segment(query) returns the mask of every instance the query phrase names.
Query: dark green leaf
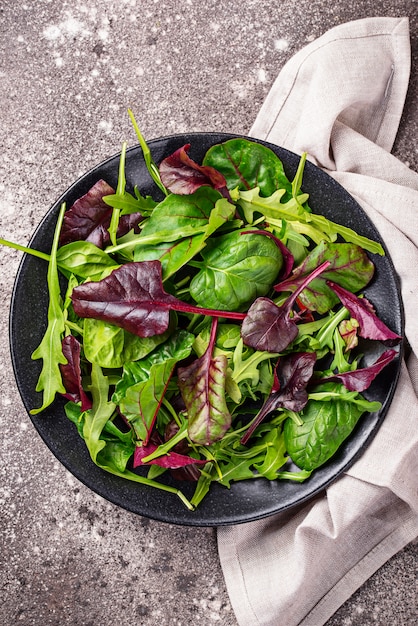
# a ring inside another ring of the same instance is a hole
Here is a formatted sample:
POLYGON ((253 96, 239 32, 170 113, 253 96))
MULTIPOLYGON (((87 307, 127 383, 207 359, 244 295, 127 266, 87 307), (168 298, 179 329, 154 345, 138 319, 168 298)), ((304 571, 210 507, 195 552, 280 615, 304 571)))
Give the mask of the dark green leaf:
POLYGON ((256 298, 267 294, 277 277, 283 262, 282 254, 275 242, 268 238, 257 234, 236 231, 208 240, 206 248, 202 252, 204 266, 192 280, 190 284, 190 292, 195 301, 202 306, 223 310, 242 310, 256 298))
POLYGON ((256 142, 244 139, 232 139, 220 144, 216 145, 209 149, 203 161, 203 165, 208 165, 213 167, 225 177, 229 189, 239 188, 244 190, 259 187, 261 195, 270 196, 278 189, 286 189, 291 194, 292 186, 285 174, 281 160, 277 156, 272 150, 256 142))

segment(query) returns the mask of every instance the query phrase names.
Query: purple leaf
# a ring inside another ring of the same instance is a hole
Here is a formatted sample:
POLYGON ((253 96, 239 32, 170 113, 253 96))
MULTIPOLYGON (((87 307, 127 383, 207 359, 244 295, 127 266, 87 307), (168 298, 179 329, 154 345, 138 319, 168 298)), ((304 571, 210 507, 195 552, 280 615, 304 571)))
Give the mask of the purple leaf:
MULTIPOLYGON (((110 224, 113 209, 103 201, 103 197, 115 193, 114 189, 103 180, 99 180, 86 194, 81 197, 65 212, 63 225, 61 230, 60 241, 60 246, 76 241, 83 240, 88 241, 102 249, 111 241, 108 231, 110 224)), ((138 232, 138 224, 142 219, 142 215, 138 213, 120 215, 117 234, 119 238, 133 229, 138 232)))
POLYGON ((196 459, 187 455, 177 453, 172 451, 166 454, 156 458, 146 463, 142 463, 142 459, 145 458, 157 450, 158 445, 150 442, 146 445, 136 446, 134 453, 133 464, 134 468, 146 465, 154 464, 169 469, 177 469, 192 465, 203 465, 208 461, 196 459))
POLYGON ((397 356, 398 352, 395 350, 387 350, 370 366, 352 371, 341 373, 337 373, 328 377, 315 381, 316 383, 320 383, 337 380, 343 383, 346 388, 350 391, 362 392, 368 388, 379 373, 397 356))
POLYGON ((63 396, 67 399, 77 403, 81 401, 81 411, 89 410, 92 406, 92 402, 85 392, 82 385, 81 370, 80 363, 81 345, 74 336, 68 335, 63 338, 62 343, 62 350, 63 354, 67 360, 67 364, 59 364, 62 377, 63 384, 67 392, 63 396))
POLYGON ((270 396, 266 400, 256 417, 242 438, 241 443, 245 445, 248 440, 257 427, 269 413, 280 408, 286 408, 292 411, 298 412, 302 410, 308 401, 308 395, 306 388, 312 376, 314 366, 316 362, 316 353, 293 353, 280 358, 276 366, 274 376, 274 382, 270 396))
POLYGON ((225 387, 227 363, 226 355, 212 356, 217 327, 217 319, 213 319, 210 340, 206 352, 199 358, 192 362, 189 366, 178 369, 178 384, 188 413, 188 435, 193 442, 205 445, 209 445, 221 439, 230 426, 232 418, 227 407, 225 396, 225 387))
POLYGON ((286 349, 291 342, 295 339, 298 333, 297 325, 290 315, 292 307, 299 294, 306 286, 312 280, 328 268, 330 263, 327 261, 315 269, 311 274, 304 278, 304 280, 292 294, 287 299, 283 305, 279 307, 271 300, 267 298, 257 298, 250 308, 242 324, 241 333, 244 343, 248 346, 261 351, 276 352, 280 352, 286 349))
POLYGON ((226 192, 226 181, 223 175, 211 166, 202 166, 198 164, 189 157, 187 153, 190 148, 190 144, 186 144, 161 162, 159 168, 161 180, 165 187, 173 193, 180 195, 192 194, 201 186, 210 186, 222 192, 226 192))
POLYGON ((246 314, 224 311, 210 310, 190 305, 179 300, 174 296, 164 291, 162 280, 161 262, 156 261, 148 261, 127 263, 113 271, 110 275, 98 282, 88 282, 73 289, 72 294, 73 309, 78 317, 88 317, 107 321, 141 337, 148 337, 165 332, 168 328, 170 310, 188 313, 193 313, 240 320, 244 318, 246 314))
POLYGON ((365 298, 360 298, 342 287, 331 281, 326 282, 336 294, 340 300, 344 307, 346 307, 350 314, 359 324, 358 334, 364 338, 381 341, 390 345, 394 345, 400 342, 402 338, 387 327, 376 315, 370 302, 365 298))

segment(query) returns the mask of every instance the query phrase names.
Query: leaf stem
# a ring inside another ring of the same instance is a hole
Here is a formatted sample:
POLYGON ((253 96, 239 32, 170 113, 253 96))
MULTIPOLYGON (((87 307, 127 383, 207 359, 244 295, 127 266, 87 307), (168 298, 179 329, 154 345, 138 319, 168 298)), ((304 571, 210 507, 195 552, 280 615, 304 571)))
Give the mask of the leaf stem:
POLYGON ((0 238, 0 244, 8 247, 31 255, 40 258, 45 261, 49 262, 50 258, 50 255, 29 247, 23 246, 17 243, 11 242, 5 239, 0 238))

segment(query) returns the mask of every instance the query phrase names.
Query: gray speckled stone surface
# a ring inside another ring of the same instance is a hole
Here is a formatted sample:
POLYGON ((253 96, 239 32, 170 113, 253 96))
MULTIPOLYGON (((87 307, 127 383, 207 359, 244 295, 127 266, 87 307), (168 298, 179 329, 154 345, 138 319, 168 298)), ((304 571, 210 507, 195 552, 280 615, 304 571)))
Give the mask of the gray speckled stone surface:
MULTIPOLYGON (((177 132, 214 130, 247 133, 272 83, 285 61, 304 45, 337 24, 368 16, 410 16, 413 66, 405 112, 394 153, 418 171, 417 128, 418 78, 418 5, 411 0, 382 0, 348 3, 308 0, 274 2, 270 0, 143 1, 137 0, 91 0, 18 2, 3 0, 0 5, 0 236, 25 244, 42 216, 71 182, 95 164, 118 151, 123 139, 136 143, 125 109, 132 105, 147 139, 177 132)), ((36 434, 24 410, 15 385, 8 349, 8 308, 14 278, 21 254, 0 248, 0 284, 2 296, 0 312, 1 353, 0 410, 0 625, 84 625, 173 625, 236 626, 219 565, 214 530, 168 525, 141 518, 114 506, 85 488, 60 465, 36 434)), ((378 571, 328 622, 328 626, 376 624, 411 625, 417 623, 416 590, 416 545, 410 545, 378 571)))

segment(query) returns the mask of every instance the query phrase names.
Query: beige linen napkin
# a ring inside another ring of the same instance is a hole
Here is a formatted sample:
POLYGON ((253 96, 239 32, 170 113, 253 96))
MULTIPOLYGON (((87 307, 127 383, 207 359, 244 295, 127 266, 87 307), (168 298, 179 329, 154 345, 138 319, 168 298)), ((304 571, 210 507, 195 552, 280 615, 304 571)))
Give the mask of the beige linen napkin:
POLYGON ((407 90, 410 67, 409 27, 407 18, 367 18, 336 27, 303 49, 288 62, 277 78, 251 130, 252 136, 267 140, 299 153, 307 150, 312 161, 327 171, 355 197, 379 230, 389 250, 400 278, 406 318, 406 335, 412 350, 403 364, 400 380, 389 412, 373 441, 357 462, 322 494, 296 510, 251 523, 218 529, 218 548, 228 592, 240 626, 309 626, 321 626, 357 588, 394 554, 418 536, 418 294, 418 176, 390 154, 397 131, 407 90))

